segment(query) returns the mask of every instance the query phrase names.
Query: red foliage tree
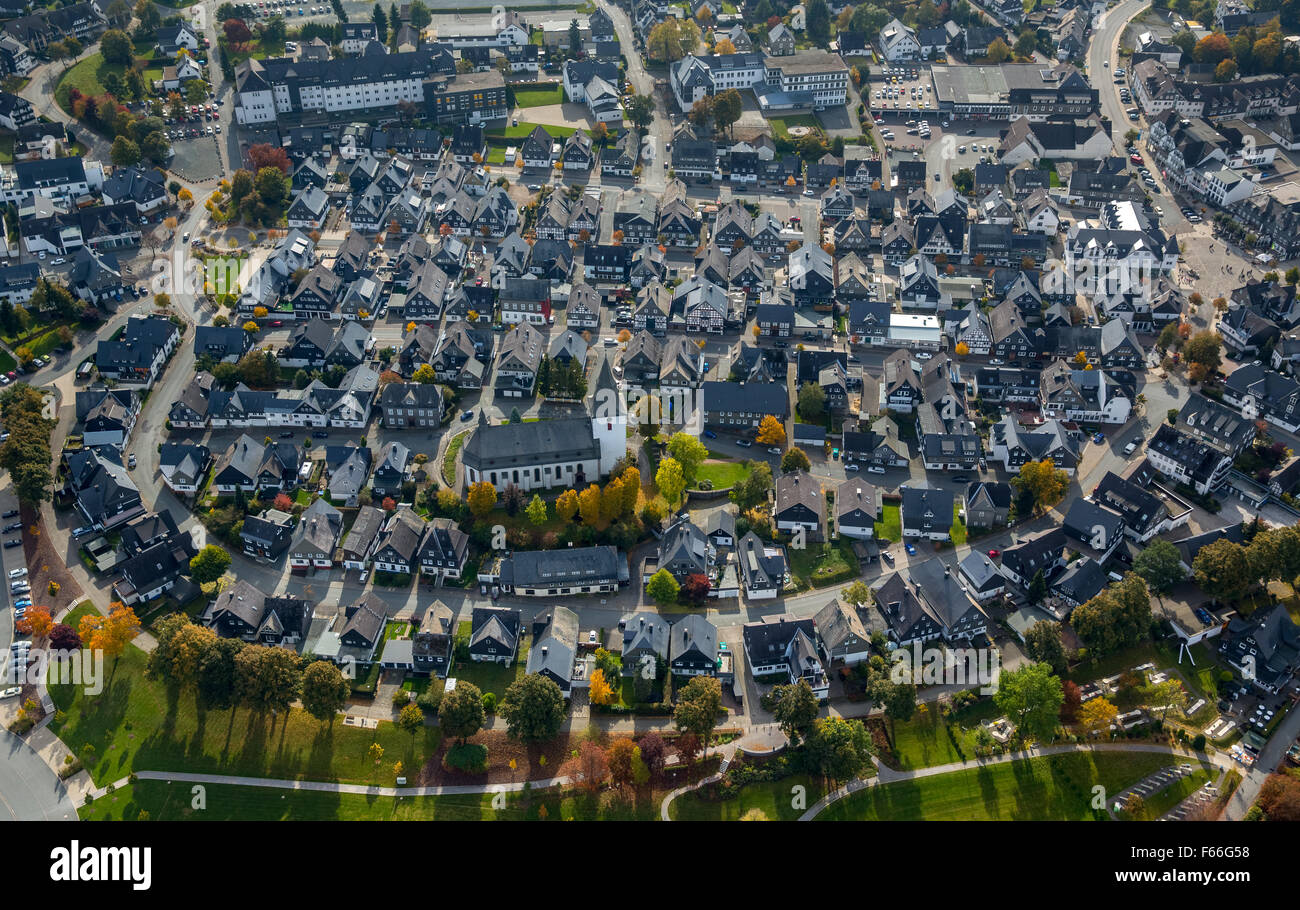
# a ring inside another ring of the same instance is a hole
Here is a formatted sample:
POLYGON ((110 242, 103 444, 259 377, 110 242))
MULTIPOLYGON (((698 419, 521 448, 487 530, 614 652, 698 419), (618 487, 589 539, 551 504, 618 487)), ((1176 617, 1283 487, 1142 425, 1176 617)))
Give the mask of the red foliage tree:
POLYGON ((50 644, 52 650, 74 651, 80 649, 81 645, 80 636, 74 628, 64 623, 59 623, 54 626, 50 634, 50 644))
POLYGON ((291 166, 287 152, 282 148, 273 146, 268 143, 259 143, 248 147, 247 156, 251 169, 255 173, 265 167, 275 167, 280 169, 283 173, 288 174, 291 166))
POLYGON ((642 736, 637 743, 641 750, 641 758, 652 776, 656 776, 663 770, 667 756, 667 745, 659 734, 651 732, 642 736))
POLYGON ((288 512, 292 507, 293 503, 291 498, 285 493, 279 493, 274 500, 274 507, 278 510, 288 512))
POLYGON ((1063 724, 1074 724, 1077 720, 1077 714, 1082 702, 1080 687, 1069 679, 1062 684, 1064 699, 1058 715, 1063 724))
POLYGON ((386 511, 391 511, 395 510, 397 503, 392 497, 386 497, 381 501, 382 508, 386 511))
POLYGON ((707 576, 702 573, 694 573, 689 575, 680 588, 679 595, 682 600, 695 604, 703 604, 707 598, 710 588, 710 582, 707 576))
POLYGON ((1272 774, 1266 780, 1261 788, 1258 801, 1259 806, 1263 810, 1269 821, 1300 821, 1300 780, 1283 774, 1272 774))
POLYGON ((228 42, 237 45, 242 45, 252 40, 253 34, 244 21, 234 18, 226 20, 223 24, 223 31, 228 42))

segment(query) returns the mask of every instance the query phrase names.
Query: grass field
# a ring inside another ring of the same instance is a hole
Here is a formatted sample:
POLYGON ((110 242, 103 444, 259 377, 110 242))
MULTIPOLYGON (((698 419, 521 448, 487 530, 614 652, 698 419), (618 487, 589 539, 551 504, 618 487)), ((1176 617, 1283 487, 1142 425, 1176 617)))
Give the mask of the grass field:
POLYGON ((73 66, 62 76, 55 89, 55 97, 57 102, 65 111, 69 111, 69 89, 76 87, 83 95, 102 95, 105 91, 102 81, 103 77, 110 73, 114 73, 120 76, 124 75, 126 68, 123 64, 111 64, 104 61, 102 54, 94 53, 73 66))
POLYGON ((444 482, 449 488, 455 485, 455 461, 459 451, 470 431, 465 431, 456 435, 449 442, 443 460, 441 473, 444 482))
POLYGON ((745 785, 733 799, 705 799, 698 790, 681 795, 670 804, 669 811, 674 821, 737 821, 750 809, 759 809, 768 820, 795 821, 810 806, 825 795, 825 785, 821 779, 803 775, 795 775, 777 781, 745 785), (803 787, 802 808, 796 808, 795 786, 803 787))
POLYGON ((0 349, 0 373, 16 370, 17 364, 14 358, 6 351, 0 349))
POLYGON ((882 542, 896 542, 901 540, 901 505, 885 503, 882 508, 882 518, 875 523, 874 530, 876 539, 882 542))
POLYGON ((536 107, 563 103, 563 87, 558 83, 549 88, 521 89, 514 92, 517 108, 523 108, 536 107))
POLYGON ((1104 811, 1091 809, 1092 788, 1099 785, 1115 794, 1149 774, 1172 763, 1172 757, 1153 753, 1098 752, 1062 755, 1004 763, 874 787, 838 801, 821 814, 817 820, 962 820, 981 821, 1042 820, 1058 821, 1106 818, 1104 811))
POLYGON ((706 480, 711 481, 714 489, 724 489, 732 487, 746 478, 752 472, 752 468, 746 463, 729 461, 707 461, 702 463, 697 471, 697 482, 706 480))
MULTIPOLYGON (((99 695, 87 695, 79 685, 52 685, 48 688, 58 710, 51 728, 83 762, 97 784, 102 786, 136 770, 175 770, 255 776, 369 783, 374 773, 383 773, 399 758, 411 769, 422 766, 439 744, 440 732, 430 726, 414 739, 386 721, 373 731, 344 726, 340 717, 327 726, 297 708, 279 717, 254 715, 248 710, 198 710, 193 694, 174 691, 145 676, 146 654, 132 645, 118 661, 106 660, 104 689, 99 695), (372 741, 383 745, 385 769, 376 769, 366 754, 372 741)), ((90 608, 78 608, 67 621, 75 627, 79 613, 90 608)))
POLYGON ((769 118, 769 122, 772 128, 775 137, 789 140, 793 138, 788 131, 790 127, 807 127, 816 132, 822 132, 821 125, 814 116, 806 114, 774 118, 769 118))
POLYGON ((206 809, 194 810, 190 785, 157 781, 142 781, 128 785, 80 810, 81 818, 88 820, 138 820, 141 810, 148 811, 150 820, 259 821, 298 820, 449 820, 462 821, 491 820, 657 820, 661 793, 630 799, 608 792, 596 797, 570 791, 534 791, 529 794, 504 793, 505 808, 493 809, 493 795, 449 795, 433 797, 402 797, 327 793, 229 785, 206 785, 206 809))
POLYGON ((967 540, 967 531, 965 523, 958 514, 961 508, 959 503, 954 503, 953 522, 950 530, 953 546, 960 546, 966 544, 967 540))

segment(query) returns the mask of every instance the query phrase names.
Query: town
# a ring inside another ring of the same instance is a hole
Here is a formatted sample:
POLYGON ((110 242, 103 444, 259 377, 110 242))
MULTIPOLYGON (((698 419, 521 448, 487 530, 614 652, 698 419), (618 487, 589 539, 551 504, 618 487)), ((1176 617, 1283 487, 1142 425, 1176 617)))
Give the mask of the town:
POLYGON ((78 2, 48 8, 0 0, 0 566, 11 586, 0 623, 0 718, 11 741, 0 801, 13 819, 991 820, 1295 820, 1300 790, 1300 25, 1292 6, 1228 0, 835 1, 613 0, 457 10, 436 2, 78 2), (170 784, 212 792, 211 801, 168 798, 170 784))

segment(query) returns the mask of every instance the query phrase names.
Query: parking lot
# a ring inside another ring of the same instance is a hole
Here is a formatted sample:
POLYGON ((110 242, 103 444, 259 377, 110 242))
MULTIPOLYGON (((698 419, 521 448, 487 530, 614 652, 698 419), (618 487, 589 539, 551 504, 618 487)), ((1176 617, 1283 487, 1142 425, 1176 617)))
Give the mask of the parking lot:
POLYGON ((928 66, 918 65, 895 64, 884 67, 878 76, 874 76, 869 85, 869 91, 864 88, 863 99, 873 114, 878 112, 890 119, 908 115, 905 120, 916 114, 923 118, 930 113, 932 121, 938 117, 937 103, 934 98, 933 86, 928 66))

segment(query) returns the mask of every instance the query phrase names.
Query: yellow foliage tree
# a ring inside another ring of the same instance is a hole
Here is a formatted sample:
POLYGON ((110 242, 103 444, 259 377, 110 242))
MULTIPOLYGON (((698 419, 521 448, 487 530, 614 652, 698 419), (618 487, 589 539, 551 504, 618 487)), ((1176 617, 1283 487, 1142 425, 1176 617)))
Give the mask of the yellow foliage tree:
POLYGON ((969 345, 963 341, 956 343, 955 350, 956 355, 964 357, 970 353, 969 345))
POLYGON ((82 642, 93 652, 98 650, 106 656, 116 659, 122 654, 125 648, 141 632, 141 623, 132 608, 119 602, 115 602, 110 605, 110 611, 107 617, 97 614, 88 614, 82 617, 78 629, 82 642))
POLYGON ((1103 697, 1097 697, 1084 703, 1079 710, 1078 719, 1079 726, 1087 733, 1100 733, 1109 729, 1110 725, 1118 715, 1118 708, 1103 697))
POLYGON ((572 489, 567 489, 560 495, 556 501, 556 516, 567 522, 572 519, 577 512, 579 507, 579 497, 577 492, 572 489))
POLYGON ((772 415, 766 415, 761 420, 757 436, 757 441, 762 444, 772 446, 784 445, 786 439, 786 434, 783 423, 776 417, 772 415))
POLYGON ((584 523, 593 527, 601 521, 601 510, 602 500, 600 488, 593 483, 579 494, 579 513, 584 523))
POLYGON ((604 670, 596 669, 591 676, 589 686, 589 698, 592 703, 598 705, 607 705, 614 703, 614 691, 605 677, 604 670))
POLYGON ((493 485, 486 481, 479 481, 470 486, 467 496, 467 501, 474 516, 481 518, 487 515, 495 506, 498 495, 493 485))

